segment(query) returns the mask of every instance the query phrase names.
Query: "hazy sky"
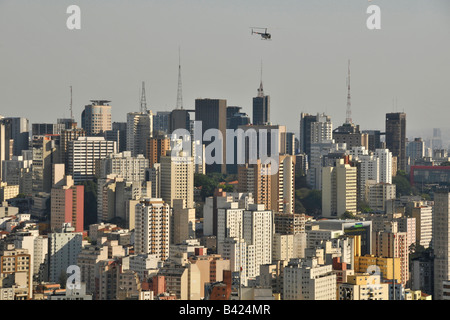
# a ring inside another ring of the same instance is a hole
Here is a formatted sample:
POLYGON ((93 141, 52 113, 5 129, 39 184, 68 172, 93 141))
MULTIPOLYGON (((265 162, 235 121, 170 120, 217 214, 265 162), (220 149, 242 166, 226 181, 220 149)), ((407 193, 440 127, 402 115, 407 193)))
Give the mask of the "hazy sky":
POLYGON ((288 130, 297 131, 300 112, 325 112, 331 116, 335 128, 345 121, 347 62, 351 59, 352 109, 353 121, 364 129, 384 129, 385 112, 402 111, 407 113, 407 135, 430 135, 433 126, 449 133, 450 105, 450 1, 446 0, 252 0, 94 0, 85 1, 47 0, 0 0, 0 114, 6 116, 21 116, 29 118, 31 122, 56 122, 57 118, 69 116, 69 86, 73 86, 73 106, 75 118, 78 122, 83 108, 92 99, 111 99, 113 121, 125 121, 127 112, 139 110, 139 92, 142 80, 146 82, 148 108, 155 112, 172 110, 176 104, 178 65, 178 48, 181 47, 183 98, 185 108, 193 108, 196 98, 226 98, 229 105, 239 105, 251 117, 252 98, 256 95, 260 79, 260 65, 263 60, 263 80, 265 92, 271 96, 271 119, 273 123, 286 125, 288 130), (367 8, 371 3, 381 7, 381 30, 370 30, 366 28, 367 8), (81 30, 70 30, 66 27, 67 7, 76 3, 81 9, 81 30), (263 41, 256 35, 251 35, 251 26, 268 27, 272 35, 272 41, 263 41))

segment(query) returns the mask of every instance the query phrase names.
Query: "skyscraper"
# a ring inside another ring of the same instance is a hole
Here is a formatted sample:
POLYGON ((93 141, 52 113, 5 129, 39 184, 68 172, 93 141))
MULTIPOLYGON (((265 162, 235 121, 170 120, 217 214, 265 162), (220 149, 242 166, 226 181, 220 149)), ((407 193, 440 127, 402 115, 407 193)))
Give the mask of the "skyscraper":
POLYGON ((84 227, 84 185, 75 185, 71 176, 65 176, 64 181, 52 187, 51 192, 51 229, 60 231, 65 223, 69 223, 75 228, 75 232, 82 232, 84 227))
POLYGON ((450 194, 448 190, 437 190, 434 195, 435 204, 433 208, 433 234, 434 264, 434 292, 433 299, 440 300, 444 299, 443 294, 443 282, 450 280, 450 254, 449 256, 450 244, 449 230, 450 222, 450 194))
POLYGON ((161 199, 155 198, 150 198, 141 201, 136 205, 135 218, 135 252, 138 254, 151 254, 156 256, 163 261, 169 258, 170 233, 171 207, 161 199))
POLYGON ((153 131, 153 115, 151 111, 145 112, 133 112, 127 113, 127 132, 126 136, 127 140, 127 150, 130 151, 132 156, 136 156, 139 154, 145 155, 146 151, 147 141, 152 137, 153 131))
POLYGON ((207 156, 209 156, 208 151, 208 146, 214 142, 214 146, 222 144, 222 150, 215 149, 215 158, 217 159, 216 163, 206 165, 206 173, 217 172, 226 173, 226 135, 227 113, 227 101, 223 99, 195 99, 195 121, 201 121, 202 129, 201 134, 203 138, 205 133, 208 129, 217 129, 221 133, 222 139, 221 141, 205 141, 205 147, 207 156), (221 157, 220 155, 220 151, 222 151, 221 157))
POLYGON ((322 216, 330 218, 333 217, 338 218, 347 211, 351 212, 355 214, 357 211, 357 170, 355 167, 351 167, 349 164, 345 164, 342 158, 336 165, 335 167, 324 167, 322 170, 322 216))
POLYGON ((331 118, 324 114, 310 115, 306 113, 301 113, 300 118, 300 134, 299 139, 300 149, 300 153, 304 153, 308 155, 308 160, 311 155, 311 143, 321 143, 325 141, 332 140, 332 125, 331 118))
POLYGON ((112 127, 111 116, 111 107, 108 100, 91 100, 91 104, 85 106, 81 116, 82 128, 85 129, 87 136, 95 136, 99 134, 103 134, 105 131, 109 131, 112 127))
POLYGON ((257 96, 253 98, 253 125, 265 125, 270 123, 270 96, 264 94, 263 85, 261 80, 260 86, 257 91, 258 91, 257 96))
POLYGON ((406 172, 406 163, 407 165, 406 156, 406 113, 386 113, 386 148, 392 152, 392 156, 397 157, 397 169, 402 170, 406 172))

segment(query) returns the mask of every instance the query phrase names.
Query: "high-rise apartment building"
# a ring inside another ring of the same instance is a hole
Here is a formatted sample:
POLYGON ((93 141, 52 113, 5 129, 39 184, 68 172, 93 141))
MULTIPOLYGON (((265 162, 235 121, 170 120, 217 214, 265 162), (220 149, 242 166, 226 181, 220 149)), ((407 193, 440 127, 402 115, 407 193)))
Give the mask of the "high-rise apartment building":
POLYGON ((61 156, 60 155, 60 135, 46 135, 44 136, 34 136, 32 143, 33 164, 32 171, 32 187, 33 193, 43 192, 50 193, 52 185, 52 165, 56 163, 60 163, 61 156))
POLYGON ((131 182, 134 181, 145 181, 145 172, 149 165, 149 161, 141 154, 136 156, 132 156, 130 151, 125 151, 121 153, 112 153, 108 154, 105 158, 101 159, 97 162, 98 166, 96 172, 99 178, 104 178, 111 174, 115 175, 131 182))
POLYGON ((397 169, 402 170, 406 172, 407 159, 406 158, 406 113, 386 113, 386 148, 390 150, 393 156, 398 158, 397 169))
POLYGON ((336 165, 335 167, 324 167, 322 171, 322 217, 338 217, 347 211, 351 212, 355 214, 357 211, 357 170, 355 167, 351 167, 349 164, 345 164, 342 158, 336 165))
POLYGON ((91 104, 86 106, 82 113, 81 118, 81 124, 82 128, 86 131, 86 136, 95 136, 100 134, 103 135, 107 131, 111 130, 112 126, 111 113, 111 107, 109 104, 110 101, 104 100, 91 100, 91 104))
POLYGON ((272 190, 272 183, 271 181, 274 176, 269 174, 270 172, 270 164, 262 164, 259 159, 256 164, 247 164, 238 166, 238 192, 243 193, 251 193, 255 199, 255 203, 264 204, 266 209, 272 209, 272 198, 271 194, 272 190))
POLYGON ((283 296, 284 300, 336 300, 336 288, 337 284, 336 279, 336 275, 332 269, 332 265, 319 265, 317 259, 313 258, 314 259, 292 259, 284 269, 283 296))
POLYGON ((172 210, 168 203, 164 202, 162 199, 148 198, 141 201, 136 205, 135 214, 135 253, 140 254, 153 254, 163 261, 167 260, 169 256, 170 234, 170 223, 172 214, 172 210))
POLYGON ((170 150, 170 138, 166 135, 163 136, 159 135, 161 136, 156 136, 148 139, 147 142, 146 152, 145 157, 148 159, 149 163, 149 167, 151 167, 156 163, 160 163, 161 157, 161 156, 165 156, 167 151, 170 150))
POLYGON ((72 265, 76 265, 78 255, 82 248, 82 242, 83 234, 80 232, 74 232, 74 228, 70 227, 70 224, 66 224, 60 232, 53 232, 48 235, 48 254, 49 258, 48 273, 48 281, 53 282, 59 282, 61 278, 67 275, 67 268, 72 265))
POLYGON ((151 111, 145 112, 133 112, 127 113, 127 132, 126 136, 127 140, 127 150, 131 152, 132 156, 136 156, 139 154, 145 155, 146 153, 147 141, 152 137, 153 131, 153 115, 151 111))
POLYGON ((75 228, 75 232, 82 232, 84 229, 84 185, 75 185, 71 176, 65 176, 65 179, 61 182, 53 186, 51 190, 51 203, 50 226, 52 230, 60 231, 66 223, 70 223, 75 228))
POLYGON ((13 288, 14 300, 28 300, 33 298, 33 285, 32 272, 33 268, 31 262, 31 255, 29 254, 27 249, 18 249, 12 244, 5 244, 5 248, 0 251, 0 288, 13 288))
POLYGON ((95 172, 96 162, 107 157, 110 154, 116 152, 116 143, 113 141, 108 141, 103 138, 105 137, 78 137, 78 139, 69 142, 68 151, 68 173, 72 175, 75 183, 95 178, 95 172))
POLYGON ((2 174, 3 170, 2 167, 3 165, 3 161, 7 160, 11 160, 13 155, 13 142, 11 134, 11 120, 4 118, 0 115, 0 178, 2 178, 2 174))
POLYGON ((60 139, 60 163, 64 163, 65 165, 66 174, 68 173, 69 163, 68 156, 68 152, 69 142, 72 141, 76 140, 80 137, 85 137, 87 132, 83 129, 74 127, 75 128, 65 129, 61 130, 60 139))
POLYGON ((420 205, 413 207, 411 213, 412 217, 416 219, 416 240, 419 244, 425 248, 430 248, 433 236, 433 207, 429 205, 420 205))
POLYGON ((161 197, 171 206, 173 206, 173 199, 181 199, 185 200, 187 208, 194 208, 194 165, 193 157, 188 155, 185 151, 173 150, 168 152, 166 156, 161 156, 161 197))

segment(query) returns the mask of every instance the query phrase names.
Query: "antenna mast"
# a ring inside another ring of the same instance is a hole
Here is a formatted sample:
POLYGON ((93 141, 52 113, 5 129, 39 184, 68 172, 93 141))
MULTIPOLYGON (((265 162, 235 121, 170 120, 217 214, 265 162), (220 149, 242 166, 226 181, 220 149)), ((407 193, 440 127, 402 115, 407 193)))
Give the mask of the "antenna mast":
POLYGON ((348 73, 347 84, 348 88, 347 101, 346 120, 346 124, 350 124, 352 123, 351 104, 351 100, 350 81, 350 59, 348 62, 348 73))
POLYGON ((70 114, 72 122, 74 119, 73 114, 73 112, 72 105, 73 107, 72 100, 73 102, 72 97, 72 86, 70 86, 70 114))
POLYGON ((145 91, 145 83, 143 80, 142 85, 141 99, 140 106, 140 112, 143 113, 147 113, 147 107, 145 91))
POLYGON ((182 90, 181 70, 181 62, 180 47, 179 49, 179 64, 178 81, 177 100, 176 109, 183 109, 182 90))

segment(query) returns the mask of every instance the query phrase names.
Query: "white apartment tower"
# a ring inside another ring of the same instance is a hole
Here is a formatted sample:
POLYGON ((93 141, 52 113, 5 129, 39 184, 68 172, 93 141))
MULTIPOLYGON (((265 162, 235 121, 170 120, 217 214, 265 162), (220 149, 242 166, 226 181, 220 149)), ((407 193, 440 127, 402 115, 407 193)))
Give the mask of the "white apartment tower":
POLYGON ((357 171, 356 167, 352 167, 348 164, 345 164, 343 159, 339 159, 335 167, 325 167, 322 171, 322 216, 330 218, 333 217, 337 218, 345 212, 348 211, 353 213, 357 213, 357 171))
POLYGON ((193 158, 183 151, 173 150, 168 152, 166 156, 161 156, 161 198, 165 201, 172 207, 174 199, 184 199, 186 203, 187 208, 194 208, 194 165, 193 158))
POLYGON ((86 180, 93 179, 95 175, 96 162, 107 157, 108 155, 116 152, 116 141, 108 141, 103 137, 78 137, 78 139, 69 142, 68 149, 68 169, 69 175, 72 175, 75 183, 77 183, 86 180))
POLYGON ((147 198, 136 205, 135 210, 135 254, 151 254, 164 261, 169 258, 170 232, 170 223, 172 215, 172 210, 169 204, 158 198, 147 198))

